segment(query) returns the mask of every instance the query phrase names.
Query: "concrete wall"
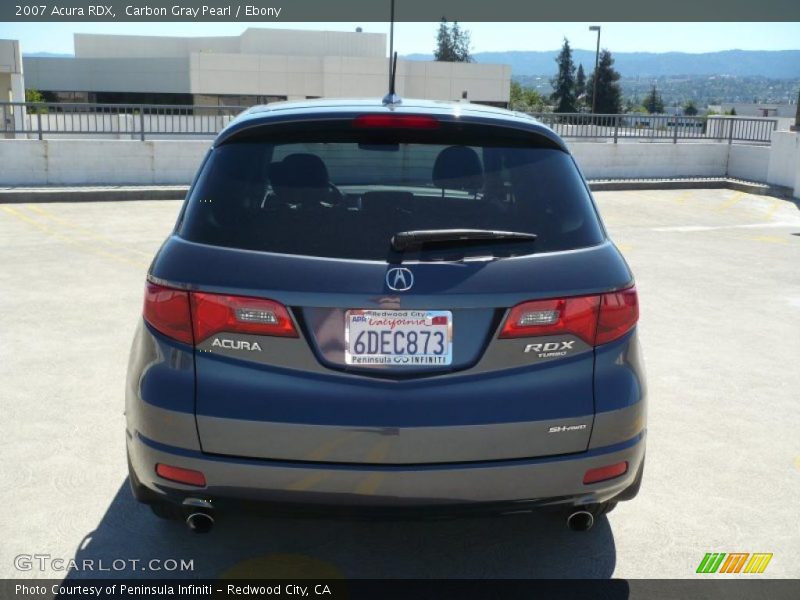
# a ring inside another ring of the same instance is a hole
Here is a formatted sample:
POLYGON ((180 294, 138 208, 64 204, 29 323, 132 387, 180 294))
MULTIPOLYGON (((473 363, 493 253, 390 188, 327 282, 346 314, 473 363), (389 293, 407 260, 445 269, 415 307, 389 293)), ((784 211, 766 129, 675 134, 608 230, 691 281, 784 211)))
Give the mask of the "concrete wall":
POLYGON ((162 36, 138 36, 107 34, 74 34, 75 56, 79 58, 147 58, 176 57, 187 58, 193 53, 287 54, 301 56, 326 56, 330 55, 362 57, 386 57, 386 34, 376 33, 253 28, 248 28, 239 36, 178 37, 162 36))
POLYGON ((149 92, 158 93, 190 93, 190 62, 188 57, 162 58, 157 60, 126 58, 81 58, 59 57, 25 57, 24 62, 27 87, 34 89, 52 91, 149 92))
POLYGON ((210 141, 144 141, 90 140, 2 140, 0 144, 0 185, 24 185, 31 186, 62 185, 189 184, 210 144, 210 141))
MULTIPOLYGON (((207 140, 149 140, 144 142, 121 140, 53 140, 0 140, 0 185, 100 185, 149 184, 174 185, 190 183, 211 142, 207 140)), ((717 143, 608 143, 574 142, 569 146, 586 176, 591 179, 630 178, 730 177, 768 183, 794 189, 794 195, 800 198, 800 134, 778 132, 772 147, 717 143)))
POLYGON ((20 51, 19 42, 15 40, 8 40, 0 39, 0 101, 5 102, 24 102, 24 89, 23 66, 20 51))
POLYGON ((682 143, 678 144, 666 143, 602 143, 570 142, 569 146, 586 177, 590 179, 631 178, 721 177, 725 177, 728 154, 728 145, 721 143, 682 143))
MULTIPOLYGON (((75 57, 26 57, 25 64, 30 88, 49 91, 177 93, 203 95, 283 96, 290 100, 311 97, 381 97, 387 92, 388 64, 385 33, 367 33, 249 28, 239 36, 219 37, 188 37, 75 34, 75 57)), ((397 90, 401 96, 440 100, 459 100, 464 90, 473 101, 508 103, 510 89, 511 67, 498 64, 452 63, 402 60, 398 61, 397 90)))
POLYGON ((767 181, 772 184, 792 188, 800 183, 800 132, 779 132, 774 133, 772 139, 772 150, 768 166, 767 181))
POLYGON ((768 182, 768 168, 772 149, 768 146, 757 146, 741 144, 734 144, 729 146, 730 150, 728 158, 727 175, 732 178, 741 179, 749 181, 764 182, 768 182))
MULTIPOLYGON (((388 59, 383 57, 361 57, 334 55, 315 56, 282 54, 257 54, 192 52, 187 57, 169 57, 156 60, 124 57, 104 58, 26 57, 25 62, 27 82, 29 88, 52 91, 80 91, 182 93, 200 95, 261 95, 286 96, 289 100, 311 97, 382 97, 388 90, 388 59)), ((466 89, 471 100, 506 103, 510 93, 511 68, 507 64, 445 63, 398 60, 397 89, 401 96, 439 100, 458 100, 466 89)))

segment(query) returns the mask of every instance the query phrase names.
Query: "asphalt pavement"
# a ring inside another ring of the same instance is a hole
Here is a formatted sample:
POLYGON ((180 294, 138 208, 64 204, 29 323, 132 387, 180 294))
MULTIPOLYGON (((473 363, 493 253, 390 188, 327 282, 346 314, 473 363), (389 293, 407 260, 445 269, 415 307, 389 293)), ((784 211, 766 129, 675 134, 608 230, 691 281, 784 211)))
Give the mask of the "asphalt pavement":
POLYGON ((183 525, 158 520, 129 496, 124 447, 123 389, 130 341, 141 310, 143 286, 149 261, 175 221, 180 201, 147 201, 0 205, 0 514, 0 577, 186 576, 453 577, 554 577, 691 578, 706 552, 766 552, 774 555, 762 577, 800 577, 798 510, 800 477, 800 209, 791 201, 723 189, 597 192, 596 196, 608 229, 635 271, 641 304, 641 336, 649 379, 650 402, 647 467, 639 498, 621 505, 587 534, 572 532, 550 513, 438 521, 355 521, 259 518, 228 514, 206 537, 190 534, 183 525), (48 557, 27 562, 16 557, 36 554, 48 557), (95 570, 83 570, 88 559, 95 570))

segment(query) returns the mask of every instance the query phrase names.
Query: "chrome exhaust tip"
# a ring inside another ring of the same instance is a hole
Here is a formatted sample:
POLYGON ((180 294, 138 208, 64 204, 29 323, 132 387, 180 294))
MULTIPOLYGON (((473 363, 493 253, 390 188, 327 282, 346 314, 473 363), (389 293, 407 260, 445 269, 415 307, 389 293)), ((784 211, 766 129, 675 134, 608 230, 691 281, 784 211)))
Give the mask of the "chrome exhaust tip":
POLYGON ((573 531, 588 531, 594 526, 594 516, 590 512, 583 510, 579 510, 570 514, 567 519, 567 526, 573 531))
POLYGON ((187 515, 185 521, 189 529, 198 534, 207 533, 212 529, 215 522, 213 515, 214 509, 210 501, 205 499, 189 497, 185 499, 182 504, 186 511, 187 515))
POLYGON ((209 514, 201 512, 195 512, 190 514, 186 518, 186 523, 190 530, 198 534, 207 533, 212 529, 215 521, 213 517, 209 514))

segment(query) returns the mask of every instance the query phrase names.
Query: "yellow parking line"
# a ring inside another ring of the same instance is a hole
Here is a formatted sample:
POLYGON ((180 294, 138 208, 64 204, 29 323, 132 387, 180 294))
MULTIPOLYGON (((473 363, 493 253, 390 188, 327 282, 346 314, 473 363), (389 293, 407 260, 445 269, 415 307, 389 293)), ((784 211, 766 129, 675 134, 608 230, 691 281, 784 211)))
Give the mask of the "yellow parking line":
POLYGON ((685 191, 679 195, 675 198, 675 202, 679 204, 684 204, 691 194, 693 192, 689 191, 685 191))
POLYGON ((748 239, 768 243, 785 245, 789 244, 789 240, 787 238, 774 236, 755 236, 748 239))
POLYGON ((783 204, 782 200, 774 199, 771 204, 765 216, 769 219, 773 219, 775 213, 783 204))
POLYGON ((318 471, 306 476, 296 482, 287 486, 286 490, 295 491, 304 491, 308 490, 329 476, 329 473, 325 471, 318 471))
POLYGON ((118 242, 109 238, 95 234, 86 227, 70 221, 54 214, 51 212, 37 205, 31 204, 25 204, 26 208, 39 214, 46 218, 54 220, 71 228, 81 230, 82 234, 97 240, 107 245, 150 258, 153 255, 136 249, 120 246, 118 242))
POLYGON ((130 260, 124 257, 107 252, 93 244, 69 237, 51 229, 22 213, 8 206, 2 206, 3 211, 12 216, 35 227, 41 231, 49 235, 66 242, 80 247, 90 252, 107 258, 139 267, 148 267, 149 263, 130 260))
POLYGON ((745 193, 741 191, 736 191, 730 198, 715 208, 716 211, 723 211, 728 209, 735 205, 742 200, 745 195, 745 193))
MULTIPOLYGON (((355 491, 360 494, 367 495, 374 495, 377 489, 386 477, 386 472, 373 472, 366 476, 357 486, 355 491)), ((381 441, 368 453, 367 460, 368 463, 381 463, 390 450, 392 441, 389 437, 381 441)))
POLYGON ((358 433, 350 430, 347 434, 337 438, 332 439, 318 447, 308 454, 306 460, 318 462, 326 458, 335 450, 345 443, 354 438, 358 433))

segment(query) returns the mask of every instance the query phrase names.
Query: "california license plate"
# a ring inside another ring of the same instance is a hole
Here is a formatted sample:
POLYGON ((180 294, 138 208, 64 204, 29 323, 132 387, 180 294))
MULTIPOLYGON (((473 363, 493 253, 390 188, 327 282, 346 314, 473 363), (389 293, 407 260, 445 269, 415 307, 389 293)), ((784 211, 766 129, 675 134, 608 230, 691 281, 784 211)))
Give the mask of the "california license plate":
POLYGON ((348 310, 345 316, 345 360, 347 365, 426 366, 443 366, 452 364, 452 313, 448 311, 402 310, 348 310))

